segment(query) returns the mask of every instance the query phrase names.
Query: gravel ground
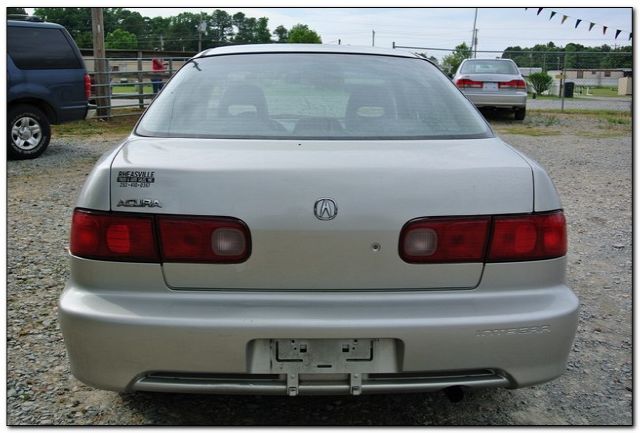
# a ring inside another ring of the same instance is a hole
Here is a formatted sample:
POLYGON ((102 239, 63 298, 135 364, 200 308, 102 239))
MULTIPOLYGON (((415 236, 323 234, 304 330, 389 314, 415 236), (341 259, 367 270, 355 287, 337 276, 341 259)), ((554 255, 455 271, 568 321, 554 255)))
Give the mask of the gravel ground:
MULTIPOLYGON (((46 154, 34 161, 8 161, 8 297, 7 318, 8 364, 7 407, 9 424, 203 424, 226 425, 430 425, 579 424, 628 424, 632 422, 631 299, 631 133, 608 138, 593 119, 574 117, 556 122, 557 136, 501 135, 510 143, 539 160, 549 171, 561 193, 569 225, 570 246, 568 280, 582 302, 578 333, 565 376, 549 383, 521 390, 483 390, 467 393, 463 402, 451 404, 442 393, 385 396, 290 398, 149 394, 121 395, 88 387, 71 377, 56 314, 56 303, 68 274, 66 249, 71 210, 88 171, 101 153, 119 141, 117 137, 87 138, 55 138, 46 154), (589 136, 574 135, 577 130, 594 132, 589 136)), ((494 119, 498 131, 507 124, 494 119)))
MULTIPOLYGON (((588 98, 577 97, 573 98, 565 98, 565 109, 596 110, 631 111, 631 97, 622 97, 618 98, 612 97, 590 97, 588 98)), ((530 97, 527 101, 527 107, 531 109, 561 109, 561 99, 531 99, 530 97)))

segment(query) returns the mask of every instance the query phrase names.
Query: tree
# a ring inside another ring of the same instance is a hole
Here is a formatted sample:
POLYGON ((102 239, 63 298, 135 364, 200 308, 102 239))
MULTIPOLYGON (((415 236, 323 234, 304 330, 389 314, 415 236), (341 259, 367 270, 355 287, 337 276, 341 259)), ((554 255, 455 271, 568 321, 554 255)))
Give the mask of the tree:
POLYGON ((255 24, 254 39, 253 37, 255 43, 271 43, 271 33, 268 27, 268 18, 262 17, 257 20, 256 26, 255 24))
POLYGON ((277 43, 286 43, 288 40, 288 30, 283 25, 279 25, 272 33, 278 37, 277 43))
POLYGON ((321 37, 314 31, 310 29, 307 25, 299 24, 294 25, 288 33, 288 43, 322 43, 321 37))
POLYGON ((463 43, 455 47, 454 51, 449 55, 445 56, 442 60, 442 68, 444 72, 451 76, 453 76, 464 59, 471 57, 471 52, 470 48, 465 44, 467 43, 463 43))
POLYGON ((117 29, 112 32, 108 33, 105 39, 105 47, 108 49, 137 49, 137 38, 134 34, 121 29, 117 29))
POLYGON ((221 10, 216 10, 212 13, 210 22, 212 29, 212 41, 222 43, 228 42, 233 35, 233 25, 231 16, 225 11, 221 10))
POLYGON ((541 94, 545 91, 549 90, 553 82, 553 78, 545 72, 540 72, 536 73, 533 73, 529 75, 527 79, 534 88, 537 94, 541 94))
POLYGON ((16 7, 7 7, 7 15, 28 15, 25 9, 24 8, 16 7))

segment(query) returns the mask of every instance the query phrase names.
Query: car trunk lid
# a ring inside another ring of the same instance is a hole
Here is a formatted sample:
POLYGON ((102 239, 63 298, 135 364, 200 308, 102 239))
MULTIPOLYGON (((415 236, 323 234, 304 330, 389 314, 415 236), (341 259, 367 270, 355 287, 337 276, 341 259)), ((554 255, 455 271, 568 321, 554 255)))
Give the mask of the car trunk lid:
POLYGON ((111 206, 113 211, 132 211, 157 214, 235 217, 245 222, 251 232, 252 252, 246 263, 233 264, 163 263, 163 272, 168 286, 181 289, 268 289, 275 290, 414 289, 469 288, 479 283, 483 267, 482 263, 406 264, 398 254, 399 235, 404 223, 417 217, 480 215, 532 212, 533 192, 531 168, 522 158, 497 138, 474 140, 352 141, 222 140, 202 139, 132 138, 113 160, 111 176, 111 206), (313 213, 317 200, 331 198, 338 208, 335 219, 321 220, 313 213))

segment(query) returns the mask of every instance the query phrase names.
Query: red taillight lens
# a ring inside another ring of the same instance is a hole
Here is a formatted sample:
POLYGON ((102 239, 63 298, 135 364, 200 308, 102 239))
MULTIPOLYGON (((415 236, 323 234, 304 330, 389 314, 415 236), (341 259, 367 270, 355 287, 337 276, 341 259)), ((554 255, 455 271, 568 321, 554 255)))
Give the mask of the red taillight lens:
POLYGON ((238 220, 230 218, 171 217, 159 216, 158 220, 160 237, 162 242, 162 256, 164 261, 169 262, 231 263, 237 263, 246 261, 250 254, 250 236, 247 226, 238 220))
POLYGON ((403 260, 410 263, 435 263, 458 262, 482 262, 484 258, 490 221, 490 217, 475 217, 471 218, 429 218, 416 220, 407 224, 400 234, 400 254, 403 260))
POLYGON ((84 82, 85 96, 88 100, 90 98, 91 94, 91 79, 89 75, 85 73, 84 78, 84 82))
POLYGON ((487 261, 511 261, 549 259, 566 255, 567 249, 566 220, 562 212, 553 212, 555 213, 518 216, 494 217, 493 233, 487 261))
POLYGON ((499 84, 499 88, 503 88, 522 89, 526 89, 526 82, 523 80, 516 79, 518 80, 513 80, 506 82, 500 82, 499 84))
POLYGON ((409 263, 493 262, 538 260, 556 258, 567 254, 566 222, 562 210, 549 213, 505 216, 456 218, 427 218, 415 220, 407 223, 400 234, 399 253, 402 259, 409 263))
POLYGON ((482 88, 483 84, 483 82, 470 80, 471 79, 457 79, 455 83, 458 88, 482 88))
POLYGON ((76 209, 73 215, 71 233, 70 250, 72 254, 80 257, 107 260, 118 260, 150 262, 159 260, 153 230, 153 216, 100 213, 76 209))

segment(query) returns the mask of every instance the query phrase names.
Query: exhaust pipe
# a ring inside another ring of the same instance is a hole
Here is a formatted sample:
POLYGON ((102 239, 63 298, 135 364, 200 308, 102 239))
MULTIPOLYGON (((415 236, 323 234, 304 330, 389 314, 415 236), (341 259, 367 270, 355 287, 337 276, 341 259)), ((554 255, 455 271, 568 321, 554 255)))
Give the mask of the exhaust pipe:
POLYGON ((451 403, 457 403, 463 400, 464 398, 464 391, 463 387, 459 386, 453 386, 443 389, 444 393, 451 403))

